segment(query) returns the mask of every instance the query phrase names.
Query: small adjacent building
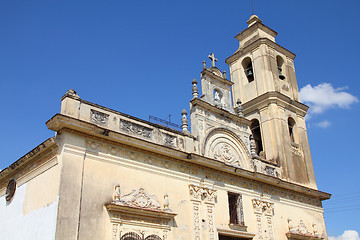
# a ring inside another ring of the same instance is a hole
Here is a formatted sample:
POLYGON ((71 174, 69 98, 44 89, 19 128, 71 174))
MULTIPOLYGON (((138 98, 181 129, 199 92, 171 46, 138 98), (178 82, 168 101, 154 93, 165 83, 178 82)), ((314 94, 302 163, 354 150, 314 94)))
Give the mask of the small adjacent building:
POLYGON ((294 64, 295 55, 275 42, 276 32, 263 24, 255 14, 248 20, 249 27, 236 36, 240 47, 226 61, 230 68, 230 80, 214 63, 218 60, 211 54, 212 66, 208 67, 204 62, 200 80, 193 79, 189 114, 184 110, 181 114, 182 130, 176 130, 140 119, 81 99, 74 90, 69 90, 61 99, 61 111, 46 122, 47 127, 55 132, 55 136, 46 140, 0 173, 0 239, 43 239, 166 240, 207 240, 264 239, 275 240, 327 239, 323 210, 321 202, 330 198, 330 194, 319 191, 316 184, 305 123, 305 117, 308 107, 300 102, 294 64))

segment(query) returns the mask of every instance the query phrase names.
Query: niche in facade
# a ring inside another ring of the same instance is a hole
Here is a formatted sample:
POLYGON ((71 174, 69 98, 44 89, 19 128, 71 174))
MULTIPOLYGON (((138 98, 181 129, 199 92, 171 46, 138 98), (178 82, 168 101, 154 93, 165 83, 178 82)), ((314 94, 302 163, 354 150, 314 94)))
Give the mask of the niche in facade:
POLYGON ((214 104, 217 107, 221 107, 222 105, 222 95, 221 91, 220 91, 217 89, 215 89, 213 94, 214 104))

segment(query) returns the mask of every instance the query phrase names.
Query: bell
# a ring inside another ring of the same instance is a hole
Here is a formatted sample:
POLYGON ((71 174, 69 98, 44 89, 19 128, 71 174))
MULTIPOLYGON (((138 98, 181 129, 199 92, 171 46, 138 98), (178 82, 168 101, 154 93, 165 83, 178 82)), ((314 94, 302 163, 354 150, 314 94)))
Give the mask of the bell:
POLYGON ((283 80, 285 79, 285 77, 282 73, 282 68, 280 67, 278 67, 278 71, 279 77, 282 81, 283 80))
POLYGON ((252 69, 249 69, 247 72, 247 76, 248 78, 253 77, 253 74, 252 69))

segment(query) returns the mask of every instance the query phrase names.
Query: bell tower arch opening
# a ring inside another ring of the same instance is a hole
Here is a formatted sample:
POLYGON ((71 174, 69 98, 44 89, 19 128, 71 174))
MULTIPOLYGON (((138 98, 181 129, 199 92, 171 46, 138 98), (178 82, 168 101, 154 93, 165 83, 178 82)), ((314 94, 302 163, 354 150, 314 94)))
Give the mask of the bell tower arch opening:
POLYGON ((289 117, 288 120, 288 126, 289 132, 291 143, 296 143, 297 141, 296 142, 295 132, 294 128, 296 123, 295 124, 295 120, 293 118, 289 117))
POLYGON ((248 119, 253 119, 250 128, 254 142, 253 154, 262 161, 273 163, 281 168, 281 174, 283 178, 311 187, 316 188, 316 184, 306 129, 305 118, 308 107, 300 102, 294 64, 295 54, 276 43, 275 39, 277 32, 262 23, 258 17, 253 14, 248 21, 249 26, 235 37, 239 42, 239 47, 233 55, 227 58, 226 62, 230 68, 230 74, 233 84, 233 99, 241 99, 243 115, 248 119), (301 171, 305 174, 297 174, 301 171))
POLYGON ((250 126, 252 134, 254 138, 255 144, 255 151, 258 156, 260 156, 260 154, 263 150, 263 147, 261 133, 260 124, 258 120, 257 119, 253 119, 251 122, 251 126, 250 126))
POLYGON ((278 55, 276 58, 277 65, 278 71, 278 73, 279 79, 284 80, 285 78, 285 76, 283 72, 284 61, 283 58, 278 55))
POLYGON ((254 73, 253 68, 252 61, 250 57, 246 57, 242 62, 242 66, 244 70, 245 75, 249 83, 253 81, 254 81, 254 73))

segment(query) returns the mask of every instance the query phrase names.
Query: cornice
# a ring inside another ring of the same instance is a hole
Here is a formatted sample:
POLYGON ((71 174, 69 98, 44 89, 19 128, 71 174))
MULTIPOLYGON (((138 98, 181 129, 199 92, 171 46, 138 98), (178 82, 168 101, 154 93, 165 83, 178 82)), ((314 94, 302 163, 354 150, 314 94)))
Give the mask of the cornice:
POLYGON ((239 48, 236 52, 225 60, 225 62, 229 65, 233 62, 237 60, 245 54, 258 47, 263 44, 265 44, 273 48, 279 52, 292 59, 293 60, 295 59, 296 55, 290 51, 276 43, 267 38, 259 38, 249 43, 244 46, 239 48))
POLYGON ((106 207, 109 211, 119 213, 126 215, 131 215, 149 218, 154 218, 159 219, 157 218, 163 219, 170 220, 174 218, 177 214, 176 213, 163 211, 158 210, 154 210, 139 208, 136 207, 119 205, 114 203, 110 203, 106 205, 106 207))
POLYGON ((323 239, 322 237, 311 235, 307 235, 295 233, 287 232, 289 233, 286 233, 287 238, 290 240, 319 240, 323 239))
POLYGON ((244 114, 246 115, 258 109, 261 109, 267 107, 270 103, 275 103, 298 114, 303 117, 305 116, 307 111, 309 107, 302 103, 297 101, 295 101, 281 93, 274 91, 270 92, 268 92, 261 95, 249 101, 242 104, 244 114))
POLYGON ((248 239, 252 239, 254 238, 256 234, 248 232, 235 230, 229 229, 217 228, 218 233, 224 235, 234 237, 236 237, 248 239))
POLYGON ((238 122, 245 125, 249 126, 251 125, 251 121, 243 117, 241 117, 231 113, 228 111, 227 110, 218 108, 198 98, 195 98, 190 101, 190 102, 192 105, 192 107, 199 106, 205 109, 207 109, 211 112, 216 113, 221 116, 223 116, 229 118, 235 122, 238 122))
POLYGON ((267 33, 273 37, 275 37, 279 34, 276 31, 265 25, 260 22, 257 22, 244 30, 235 36, 236 39, 240 41, 250 34, 258 29, 260 29, 267 33))
POLYGON ((228 80, 218 76, 210 71, 206 69, 204 69, 201 73, 202 77, 204 75, 208 75, 213 78, 214 78, 220 82, 226 85, 232 86, 234 83, 228 80))
POLYGON ((20 168, 26 165, 45 153, 57 147, 54 136, 46 140, 27 153, 16 161, 14 162, 8 167, 4 169, 0 172, 0 180, 1 180, 12 174, 14 172, 20 168))
POLYGON ((324 200, 329 199, 331 195, 327 193, 293 183, 282 180, 278 178, 260 173, 234 167, 214 159, 190 152, 183 151, 137 138, 114 131, 108 130, 106 135, 103 134, 104 129, 96 125, 67 116, 57 114, 47 122, 48 128, 55 131, 68 131, 78 135, 83 134, 102 139, 106 141, 113 142, 116 144, 121 144, 144 151, 146 151, 164 156, 174 160, 185 162, 189 164, 207 168, 232 175, 242 177, 257 182, 262 183, 286 189, 307 195, 309 195, 324 200))

